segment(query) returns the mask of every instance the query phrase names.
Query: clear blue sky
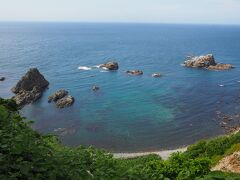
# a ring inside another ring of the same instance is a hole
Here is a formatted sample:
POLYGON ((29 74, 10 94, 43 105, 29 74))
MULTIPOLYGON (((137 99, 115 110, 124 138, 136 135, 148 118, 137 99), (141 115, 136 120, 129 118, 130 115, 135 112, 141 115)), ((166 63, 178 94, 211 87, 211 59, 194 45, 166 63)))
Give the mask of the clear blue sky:
POLYGON ((174 23, 191 23, 224 24, 240 24, 240 0, 0 0, 0 21, 72 21, 95 22, 151 22, 174 23))

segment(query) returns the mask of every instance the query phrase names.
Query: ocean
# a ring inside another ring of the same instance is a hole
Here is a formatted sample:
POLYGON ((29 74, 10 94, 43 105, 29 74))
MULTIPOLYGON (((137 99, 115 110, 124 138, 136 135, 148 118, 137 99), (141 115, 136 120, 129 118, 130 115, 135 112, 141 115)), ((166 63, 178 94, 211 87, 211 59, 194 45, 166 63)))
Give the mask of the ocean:
POLYGON ((37 67, 50 83, 49 88, 44 93, 41 99, 35 103, 24 107, 21 111, 22 115, 33 121, 32 127, 40 132, 45 134, 49 133, 58 134, 63 143, 70 146, 86 145, 105 149, 112 152, 129 152, 150 151, 175 148, 190 144, 201 139, 207 139, 225 133, 219 122, 217 115, 220 112, 238 117, 240 110, 240 26, 208 25, 153 24, 107 23, 15 23, 1 22, 0 27, 0 76, 5 76, 6 80, 0 83, 0 96, 6 98, 14 96, 10 90, 23 75, 32 67, 37 67), (213 53, 217 62, 234 64, 235 68, 228 71, 210 71, 202 69, 194 69, 181 66, 187 55, 203 55, 213 53), (66 89, 75 99, 74 105, 64 109, 57 109, 53 103, 49 104, 47 98, 58 89, 66 89), (108 72, 94 67, 110 60, 118 61, 120 67, 118 71, 108 72), (125 70, 140 69, 145 73, 141 76, 130 76, 125 73, 125 70), (154 78, 150 75, 157 72, 162 73, 162 78, 154 78), (93 85, 99 86, 100 90, 94 93, 91 89, 93 85))

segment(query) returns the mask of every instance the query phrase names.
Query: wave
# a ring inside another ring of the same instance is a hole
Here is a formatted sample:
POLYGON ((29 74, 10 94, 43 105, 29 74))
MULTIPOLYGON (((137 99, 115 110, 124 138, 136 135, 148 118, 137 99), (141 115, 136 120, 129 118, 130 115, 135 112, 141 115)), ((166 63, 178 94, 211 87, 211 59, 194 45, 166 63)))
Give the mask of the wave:
POLYGON ((78 69, 81 70, 92 70, 92 68, 91 67, 83 66, 79 66, 78 69))

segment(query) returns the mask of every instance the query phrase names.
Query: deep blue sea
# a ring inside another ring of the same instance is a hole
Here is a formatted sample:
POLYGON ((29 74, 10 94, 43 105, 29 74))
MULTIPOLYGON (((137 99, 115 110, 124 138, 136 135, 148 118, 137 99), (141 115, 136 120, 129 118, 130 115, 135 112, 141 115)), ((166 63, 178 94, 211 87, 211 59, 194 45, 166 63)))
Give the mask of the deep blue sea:
POLYGON ((229 114, 235 114, 240 113, 240 26, 202 25, 139 24, 63 23, 0 23, 0 76, 5 76, 6 80, 0 83, 0 96, 6 98, 13 96, 10 90, 27 70, 32 67, 37 67, 50 83, 49 89, 45 91, 43 97, 35 103, 27 106, 21 111, 24 116, 34 121, 33 128, 43 133, 56 133, 56 129, 63 128, 68 131, 60 133, 60 137, 64 144, 73 146, 82 145, 91 145, 109 150, 113 152, 129 152, 168 149, 190 144, 198 140, 213 137, 224 133, 217 120, 216 111, 220 111, 229 114), (186 68, 180 65, 187 55, 202 55, 213 53, 218 62, 233 64, 236 68, 229 71, 214 71, 186 68), (74 105, 65 109, 57 109, 54 104, 47 103, 47 97, 55 91, 62 88, 66 89, 76 100, 74 105), (112 59, 118 61, 120 68, 117 72, 107 72, 96 68, 86 71, 77 69, 81 66, 92 67, 112 59), (139 69, 144 71, 144 76, 133 76, 125 75, 124 70, 139 69), (164 75, 160 78, 152 78, 151 74, 157 72, 164 75), (90 89, 94 85, 100 86, 100 91, 94 92, 90 89))

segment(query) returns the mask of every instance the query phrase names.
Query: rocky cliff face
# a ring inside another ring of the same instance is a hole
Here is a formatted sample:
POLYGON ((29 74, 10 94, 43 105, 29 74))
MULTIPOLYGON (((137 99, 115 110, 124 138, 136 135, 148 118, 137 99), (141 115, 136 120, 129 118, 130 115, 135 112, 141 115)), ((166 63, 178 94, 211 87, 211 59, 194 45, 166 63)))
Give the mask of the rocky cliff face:
POLYGON ((49 84, 49 83, 39 71, 37 68, 32 68, 25 74, 11 90, 12 90, 12 92, 16 94, 14 98, 15 99, 17 104, 21 106, 34 102, 40 98, 41 97, 44 90, 49 84))

